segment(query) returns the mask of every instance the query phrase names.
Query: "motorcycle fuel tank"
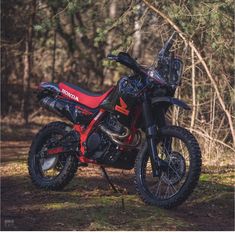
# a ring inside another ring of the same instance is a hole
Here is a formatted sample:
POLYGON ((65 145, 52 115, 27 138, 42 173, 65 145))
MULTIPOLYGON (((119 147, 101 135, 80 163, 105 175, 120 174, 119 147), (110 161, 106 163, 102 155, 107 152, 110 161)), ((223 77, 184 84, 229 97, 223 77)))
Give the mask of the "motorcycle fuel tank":
POLYGON ((131 77, 123 76, 119 81, 113 92, 110 95, 101 105, 102 107, 111 112, 115 114, 120 122, 126 126, 130 126, 131 120, 131 116, 132 111, 139 103, 138 98, 138 94, 143 87, 142 86, 138 80, 136 80, 136 77, 131 77))

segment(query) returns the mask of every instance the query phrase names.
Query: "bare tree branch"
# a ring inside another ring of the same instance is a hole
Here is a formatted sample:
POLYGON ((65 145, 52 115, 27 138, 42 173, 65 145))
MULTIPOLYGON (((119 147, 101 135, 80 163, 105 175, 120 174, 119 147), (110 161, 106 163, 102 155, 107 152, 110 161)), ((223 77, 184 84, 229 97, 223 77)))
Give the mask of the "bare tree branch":
POLYGON ((214 88, 220 104, 228 120, 231 132, 231 133, 233 140, 233 144, 235 148, 235 133, 232 119, 231 114, 227 108, 226 107, 223 98, 222 98, 217 85, 208 68, 208 67, 200 53, 194 45, 192 41, 188 41, 186 38, 186 36, 180 29, 171 19, 158 9, 151 4, 146 0, 143 0, 144 3, 153 11, 158 14, 163 18, 178 32, 180 36, 186 44, 188 44, 195 53, 203 66, 214 88))

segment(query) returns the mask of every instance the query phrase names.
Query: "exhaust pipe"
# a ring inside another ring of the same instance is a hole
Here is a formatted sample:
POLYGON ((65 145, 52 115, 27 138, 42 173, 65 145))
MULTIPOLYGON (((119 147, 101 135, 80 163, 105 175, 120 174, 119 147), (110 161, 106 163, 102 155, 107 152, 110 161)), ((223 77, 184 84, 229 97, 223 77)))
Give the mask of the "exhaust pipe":
POLYGON ((40 100, 40 104, 48 110, 62 117, 66 117, 69 120, 74 123, 76 123, 80 122, 80 117, 79 117, 81 114, 78 109, 75 108, 75 105, 64 100, 51 97, 52 96, 47 96, 40 100))
POLYGON ((104 125, 100 124, 99 127, 112 141, 118 145, 126 147, 130 147, 132 148, 138 146, 141 140, 141 135, 140 131, 137 131, 136 136, 137 136, 136 141, 134 144, 128 144, 121 141, 119 140, 123 140, 130 136, 130 130, 126 127, 124 127, 125 131, 126 131, 123 135, 119 134, 116 133, 110 130, 106 127, 104 125))
POLYGON ((126 127, 124 127, 125 131, 126 131, 123 135, 119 134, 116 133, 110 130, 103 125, 101 123, 99 126, 101 130, 110 136, 114 138, 120 139, 124 139, 128 137, 130 134, 130 130, 126 127))
POLYGON ((63 116, 62 112, 66 105, 65 104, 65 103, 58 99, 53 98, 53 97, 48 96, 40 100, 40 102, 41 106, 46 108, 48 110, 59 115, 59 116, 63 116))

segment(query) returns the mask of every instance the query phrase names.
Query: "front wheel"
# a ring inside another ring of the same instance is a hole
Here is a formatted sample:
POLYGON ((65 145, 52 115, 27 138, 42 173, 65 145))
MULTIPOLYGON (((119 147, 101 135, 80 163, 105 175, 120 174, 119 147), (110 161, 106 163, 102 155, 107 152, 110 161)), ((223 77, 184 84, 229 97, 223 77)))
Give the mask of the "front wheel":
POLYGON ((177 126, 168 126, 159 130, 159 134, 157 140, 157 149, 158 155, 167 165, 165 169, 163 169, 159 177, 153 177, 151 164, 147 146, 147 143, 137 156, 135 166, 135 176, 136 174, 135 182, 137 191, 143 201, 148 204, 164 208, 172 208, 178 206, 186 200, 196 186, 201 172, 201 152, 197 141, 191 133, 185 129, 177 126))

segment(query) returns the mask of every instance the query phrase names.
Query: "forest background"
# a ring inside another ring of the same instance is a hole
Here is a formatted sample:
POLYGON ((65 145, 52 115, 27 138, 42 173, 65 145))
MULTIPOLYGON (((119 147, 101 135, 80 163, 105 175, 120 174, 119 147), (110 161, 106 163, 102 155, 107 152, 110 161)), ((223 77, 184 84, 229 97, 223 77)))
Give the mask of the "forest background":
POLYGON ((234 44, 234 2, 230 0, 219 1, 215 0, 97 0, 23 0, 1 0, 1 162, 0 166, 1 178, 1 229, 12 230, 165 230, 234 230, 234 154, 235 150, 234 73, 234 44), (187 128, 197 137, 201 148, 203 165, 199 183, 196 189, 187 201, 175 210, 168 211, 145 205, 139 198, 134 187, 134 172, 111 169, 107 170, 119 193, 114 193, 105 182, 98 167, 80 168, 73 180, 62 192, 52 192, 35 189, 29 178, 27 164, 28 151, 33 138, 40 128, 49 122, 61 119, 41 108, 37 102, 36 93, 38 85, 41 81, 56 82, 66 81, 93 91, 104 91, 116 84, 120 77, 131 72, 125 67, 107 60, 106 57, 108 53, 128 52, 142 64, 149 67, 153 64, 160 49, 173 31, 179 31, 179 36, 173 49, 176 55, 183 59, 184 67, 181 86, 176 90, 176 97, 183 100, 190 105, 192 111, 184 111, 178 108, 171 108, 168 115, 171 123, 187 128))
POLYGON ((96 91, 102 91, 115 84, 120 76, 129 72, 122 66, 109 62, 106 58, 107 54, 122 51, 128 52, 141 63, 147 66, 152 64, 164 42, 174 30, 180 31, 181 35, 174 48, 176 55, 182 57, 185 65, 182 80, 182 85, 177 89, 176 97, 185 100, 192 108, 192 112, 181 112, 178 108, 171 111, 172 123, 188 128, 199 138, 204 156, 204 163, 212 163, 216 166, 232 162, 229 158, 234 150, 235 141, 234 124, 234 16, 234 5, 232 0, 220 1, 207 1, 203 0, 195 1, 142 1, 107 1, 51 0, 45 1, 33 0, 17 1, 10 0, 1 2, 2 11, 1 46, 1 117, 3 121, 7 119, 16 120, 27 125, 42 113, 37 104, 34 92, 41 81, 55 82, 66 81, 96 91))

